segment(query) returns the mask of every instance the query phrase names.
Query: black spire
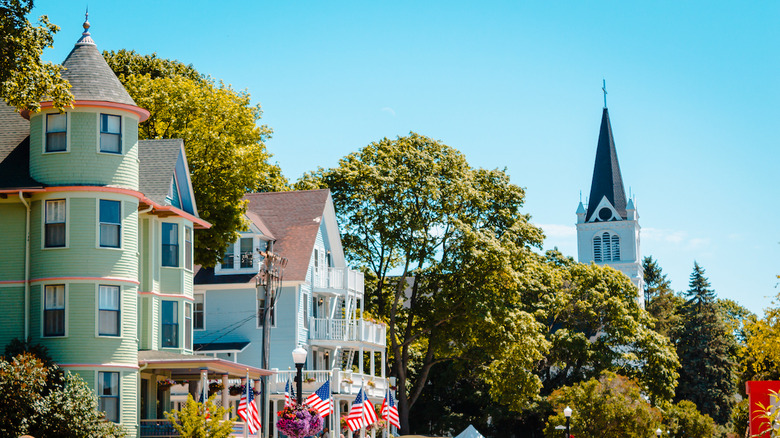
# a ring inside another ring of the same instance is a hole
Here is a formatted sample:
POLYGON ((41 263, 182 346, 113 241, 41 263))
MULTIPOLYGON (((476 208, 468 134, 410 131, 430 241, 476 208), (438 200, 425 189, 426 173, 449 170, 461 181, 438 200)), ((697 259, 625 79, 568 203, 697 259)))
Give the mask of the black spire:
POLYGON ((598 205, 605 196, 622 218, 627 219, 626 206, 626 197, 614 142, 608 110, 605 106, 603 112, 597 148, 592 181, 586 217, 586 221, 590 221, 598 205))

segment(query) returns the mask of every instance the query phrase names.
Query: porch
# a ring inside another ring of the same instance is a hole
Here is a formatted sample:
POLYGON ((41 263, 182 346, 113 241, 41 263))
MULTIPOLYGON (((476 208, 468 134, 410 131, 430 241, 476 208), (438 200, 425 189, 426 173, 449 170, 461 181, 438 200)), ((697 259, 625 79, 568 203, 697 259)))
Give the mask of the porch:
MULTIPOLYGON (((178 437, 175 430, 164 416, 164 412, 180 408, 191 394, 196 401, 204 389, 203 385, 209 383, 209 393, 219 393, 215 401, 216 405, 225 407, 229 410, 224 419, 232 418, 237 420, 233 404, 237 404, 229 394, 229 386, 245 384, 247 376, 254 381, 254 390, 259 391, 260 377, 271 375, 270 371, 214 357, 197 355, 188 355, 162 351, 139 351, 140 381, 140 408, 139 437, 178 437)), ((233 428, 233 436, 245 436, 244 432, 246 425, 241 421, 235 421, 233 428)))

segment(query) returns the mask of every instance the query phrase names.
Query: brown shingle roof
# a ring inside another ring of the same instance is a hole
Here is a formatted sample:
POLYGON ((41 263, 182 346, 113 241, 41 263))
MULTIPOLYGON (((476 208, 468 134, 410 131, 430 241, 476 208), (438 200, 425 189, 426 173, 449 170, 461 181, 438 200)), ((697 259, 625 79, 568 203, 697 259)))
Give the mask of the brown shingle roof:
POLYGON ((325 210, 325 206, 330 194, 328 189, 316 190, 260 193, 249 194, 244 197, 250 202, 246 210, 259 216, 277 240, 274 244, 274 251, 289 260, 284 275, 284 280, 295 281, 305 281, 318 230, 325 210))

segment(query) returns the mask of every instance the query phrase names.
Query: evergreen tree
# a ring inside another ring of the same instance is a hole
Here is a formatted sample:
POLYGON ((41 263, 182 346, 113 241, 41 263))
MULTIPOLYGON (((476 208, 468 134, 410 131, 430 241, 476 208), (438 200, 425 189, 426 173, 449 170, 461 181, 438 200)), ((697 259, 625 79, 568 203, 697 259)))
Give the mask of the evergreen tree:
POLYGON ((651 256, 643 257, 642 267, 643 266, 645 304, 646 311, 657 320, 655 328, 657 332, 668 337, 680 323, 680 319, 678 310, 684 302, 682 298, 675 294, 671 287, 670 282, 656 261, 651 256))
POLYGON ((694 402, 702 413, 710 415, 718 424, 726 424, 729 420, 734 401, 735 387, 735 367, 731 353, 735 350, 733 335, 721 317, 721 313, 715 300, 715 293, 710 287, 710 283, 704 275, 704 270, 696 262, 690 278, 689 289, 685 294, 687 300, 680 310, 682 323, 674 334, 678 355, 681 365, 676 396, 677 400, 688 400, 694 402))

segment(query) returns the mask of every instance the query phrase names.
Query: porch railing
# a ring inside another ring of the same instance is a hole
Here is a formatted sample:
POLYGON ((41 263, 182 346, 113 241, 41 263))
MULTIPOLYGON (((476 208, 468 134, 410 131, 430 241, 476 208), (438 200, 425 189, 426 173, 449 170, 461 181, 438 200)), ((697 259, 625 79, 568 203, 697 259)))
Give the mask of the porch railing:
MULTIPOLYGON (((160 419, 154 419, 152 420, 140 420, 140 425, 139 438, 175 438, 180 436, 168 420, 160 419)), ((246 427, 246 423, 239 421, 234 421, 231 436, 236 437, 243 437, 246 427)))
MULTIPOLYGON (((370 397, 383 397, 387 389, 392 383, 390 378, 345 371, 336 368, 329 371, 325 370, 319 371, 303 371, 303 388, 304 398, 316 390, 331 377, 331 391, 335 394, 347 394, 356 395, 362 387, 370 397)), ((294 393, 296 370, 273 370, 276 374, 269 376, 269 393, 284 394, 286 383, 289 379, 294 393)))
POLYGON ((364 292, 364 277, 363 273, 346 268, 324 267, 312 267, 312 284, 313 288, 342 290, 357 292, 361 294, 364 292))
POLYGON ((310 324, 309 337, 312 340, 329 340, 350 341, 365 342, 385 346, 386 344, 386 325, 380 324, 360 319, 355 320, 320 318, 311 318, 310 324))

